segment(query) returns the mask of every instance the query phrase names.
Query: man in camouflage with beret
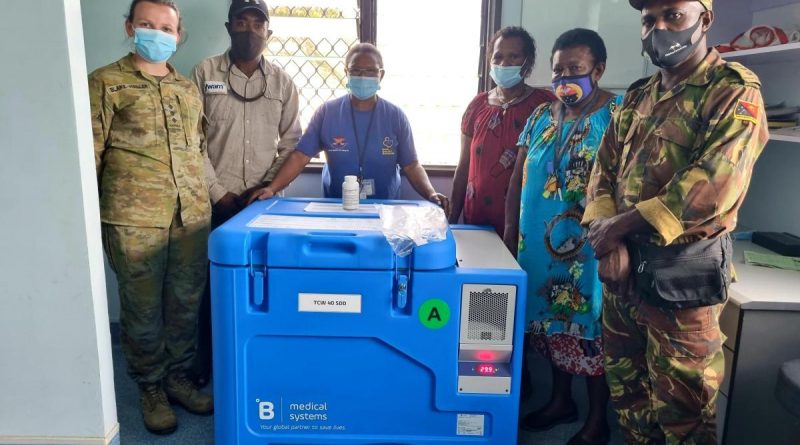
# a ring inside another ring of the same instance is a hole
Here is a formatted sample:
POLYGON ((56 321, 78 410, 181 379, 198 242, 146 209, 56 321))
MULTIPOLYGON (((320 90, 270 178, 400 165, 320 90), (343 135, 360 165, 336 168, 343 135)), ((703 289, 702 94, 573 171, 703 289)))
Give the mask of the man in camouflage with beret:
POLYGON ((769 137, 758 77, 741 65, 723 61, 716 50, 707 48, 706 35, 714 20, 711 0, 629 0, 633 7, 641 11, 643 50, 660 69, 654 76, 639 80, 630 87, 607 132, 598 153, 587 193, 588 200, 583 223, 590 226, 589 238, 600 261, 599 274, 606 285, 603 312, 606 374, 613 403, 627 442, 645 444, 661 443, 716 444, 716 398, 724 375, 723 338, 718 321, 730 279, 729 238, 750 181, 753 166, 769 137), (644 276, 664 278, 657 272, 676 265, 674 261, 647 263, 642 252, 657 256, 687 251, 701 245, 715 247, 714 254, 701 261, 682 263, 670 286, 655 286, 662 281, 640 279, 644 276), (707 274, 707 264, 717 264, 716 277, 707 274), (707 292, 706 282, 718 285, 718 292, 707 292), (669 301, 676 294, 687 301, 669 301))

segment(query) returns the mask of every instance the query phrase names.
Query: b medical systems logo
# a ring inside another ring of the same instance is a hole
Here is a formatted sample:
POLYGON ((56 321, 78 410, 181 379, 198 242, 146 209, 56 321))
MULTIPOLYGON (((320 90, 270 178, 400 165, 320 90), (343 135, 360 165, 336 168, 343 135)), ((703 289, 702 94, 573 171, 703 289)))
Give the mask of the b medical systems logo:
POLYGON ((339 421, 335 421, 329 410, 329 405, 328 401, 291 400, 284 397, 275 397, 270 400, 254 399, 257 407, 257 422, 253 427, 262 432, 286 432, 341 433, 351 430, 345 420, 340 418, 339 421))
MULTIPOLYGON (((328 403, 324 402, 320 403, 316 402, 305 402, 303 403, 287 403, 288 411, 284 414, 288 414, 288 420, 293 422, 310 421, 328 421, 328 403)), ((274 402, 259 399, 255 399, 259 409, 257 410, 259 419, 268 421, 276 419, 276 407, 274 402)), ((283 420, 283 415, 280 419, 283 420)))
POLYGON ((258 415, 260 420, 272 420, 275 418, 274 405, 271 401, 261 401, 260 399, 256 399, 256 403, 258 404, 258 415))

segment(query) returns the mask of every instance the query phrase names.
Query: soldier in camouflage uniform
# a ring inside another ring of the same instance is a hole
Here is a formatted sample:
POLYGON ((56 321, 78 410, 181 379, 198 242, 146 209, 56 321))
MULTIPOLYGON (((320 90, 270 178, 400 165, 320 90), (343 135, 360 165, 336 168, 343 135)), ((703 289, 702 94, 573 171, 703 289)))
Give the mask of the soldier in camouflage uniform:
POLYGON ((144 423, 152 432, 167 433, 177 428, 176 417, 167 400, 167 396, 195 414, 210 414, 213 410, 213 401, 209 395, 198 392, 185 377, 185 370, 193 358, 199 300, 206 282, 207 240, 210 221, 209 196, 205 182, 201 130, 202 104, 198 90, 192 82, 178 73, 165 61, 175 50, 160 54, 158 45, 175 44, 180 33, 179 14, 173 3, 160 0, 135 0, 126 24, 129 35, 136 34, 136 52, 91 73, 89 81, 96 165, 99 185, 103 243, 111 267, 117 274, 121 306, 121 341, 130 374, 140 387, 144 423), (147 39, 156 39, 156 46, 146 46, 147 39), (149 30, 141 33, 140 23, 149 30))
POLYGON ((644 49, 661 69, 652 77, 639 80, 630 87, 607 132, 598 153, 587 193, 588 201, 583 222, 590 226, 590 240, 600 261, 600 275, 606 284, 603 312, 606 375, 614 405, 627 442, 645 444, 663 443, 716 444, 716 397, 724 375, 723 339, 718 320, 723 304, 679 309, 652 305, 636 292, 630 273, 631 264, 626 244, 637 238, 654 246, 671 246, 719 238, 735 228, 737 214, 749 184, 753 166, 769 137, 758 78, 743 66, 723 61, 715 49, 707 49, 705 35, 713 21, 712 0, 629 0, 632 6, 642 11, 642 36, 644 49))

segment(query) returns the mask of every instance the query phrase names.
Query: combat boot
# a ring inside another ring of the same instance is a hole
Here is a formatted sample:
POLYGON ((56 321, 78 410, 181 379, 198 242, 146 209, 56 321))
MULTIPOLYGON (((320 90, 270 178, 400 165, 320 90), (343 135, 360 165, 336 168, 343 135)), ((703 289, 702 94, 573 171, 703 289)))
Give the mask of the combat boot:
POLYGON ((165 390, 170 401, 181 405, 188 411, 194 414, 207 415, 213 413, 213 397, 198 390, 194 383, 190 381, 184 372, 176 372, 168 375, 165 381, 165 390))
POLYGON ((177 427, 177 418, 175 413, 168 402, 167 396, 160 384, 154 384, 142 384, 139 386, 140 390, 140 403, 145 426, 151 432, 157 434, 169 434, 175 431, 177 427))

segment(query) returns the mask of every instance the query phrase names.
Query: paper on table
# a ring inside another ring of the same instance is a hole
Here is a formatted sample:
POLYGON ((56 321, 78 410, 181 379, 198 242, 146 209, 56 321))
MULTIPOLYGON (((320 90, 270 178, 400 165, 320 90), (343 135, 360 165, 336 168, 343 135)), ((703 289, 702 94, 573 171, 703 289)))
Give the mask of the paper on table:
POLYGON ((305 212, 314 213, 350 213, 373 214, 378 215, 378 208, 372 204, 360 204, 358 209, 352 210, 344 210, 341 203, 328 203, 312 202, 307 205, 304 210, 305 212))
POLYGON ((746 264, 767 267, 789 270, 800 271, 800 258, 785 256, 774 254, 765 254, 749 251, 745 251, 744 254, 746 264))

